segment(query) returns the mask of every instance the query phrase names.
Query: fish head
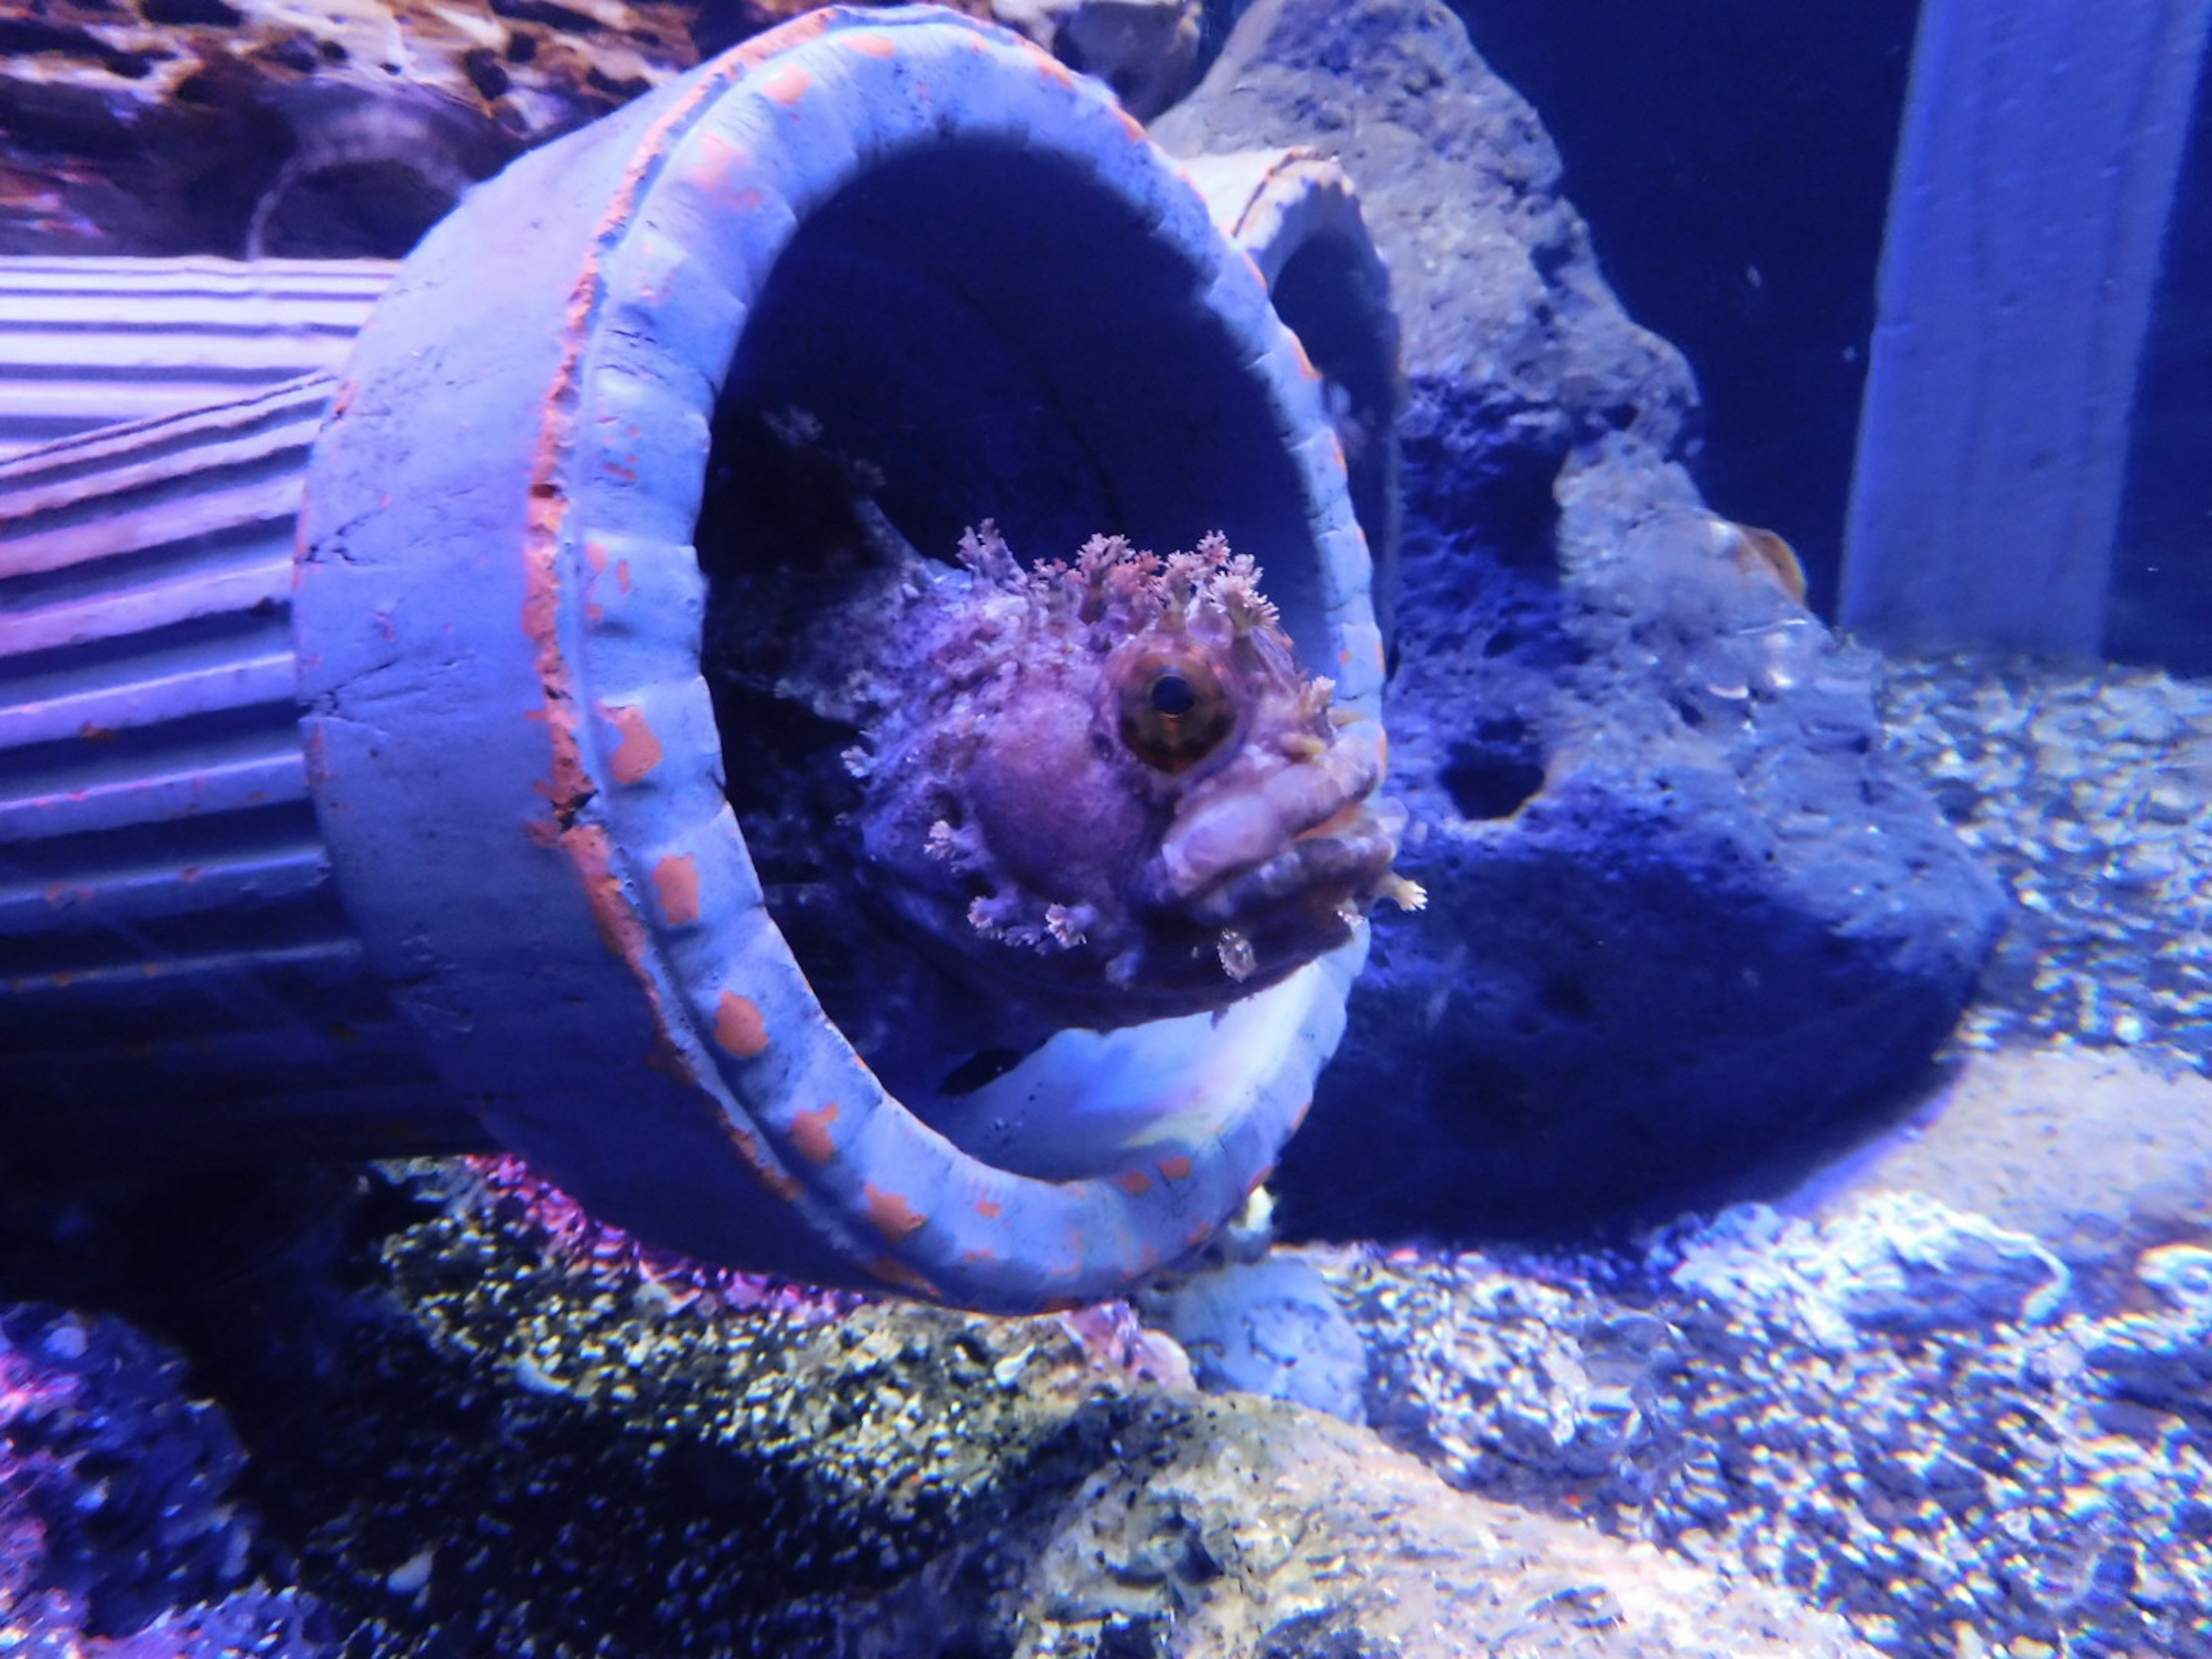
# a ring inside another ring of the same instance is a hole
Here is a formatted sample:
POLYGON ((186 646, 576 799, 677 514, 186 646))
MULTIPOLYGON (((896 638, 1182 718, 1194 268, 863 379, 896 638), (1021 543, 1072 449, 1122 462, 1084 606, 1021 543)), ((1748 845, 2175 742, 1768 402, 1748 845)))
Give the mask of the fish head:
POLYGON ((1380 724, 1335 705, 1330 681, 1305 672, 1249 556, 1233 556, 1218 535, 1164 560, 1114 538, 1095 538, 1074 561, 1023 569, 986 526, 964 547, 969 580, 948 586, 889 725, 875 736, 863 828, 868 877, 896 912, 966 970, 1062 1023, 1100 1029, 1226 1006, 1350 939, 1376 899, 1417 892, 1390 872, 1403 811, 1376 796, 1385 767, 1380 724))

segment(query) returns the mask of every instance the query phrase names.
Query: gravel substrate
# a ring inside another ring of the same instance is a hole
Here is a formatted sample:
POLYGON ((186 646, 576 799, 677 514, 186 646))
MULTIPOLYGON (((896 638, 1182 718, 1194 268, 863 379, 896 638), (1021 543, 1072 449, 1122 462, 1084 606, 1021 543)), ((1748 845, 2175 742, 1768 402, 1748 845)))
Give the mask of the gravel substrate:
POLYGON ((1982 1048, 2029 1039, 2064 1043, 2166 1046, 2203 1062, 2212 1056, 2212 684, 2118 665, 2076 671, 2020 660, 1942 659, 1893 665, 1885 683, 1885 714, 1896 750, 1921 769, 1959 833, 2000 872, 2020 908, 1957 1040, 1982 1048))

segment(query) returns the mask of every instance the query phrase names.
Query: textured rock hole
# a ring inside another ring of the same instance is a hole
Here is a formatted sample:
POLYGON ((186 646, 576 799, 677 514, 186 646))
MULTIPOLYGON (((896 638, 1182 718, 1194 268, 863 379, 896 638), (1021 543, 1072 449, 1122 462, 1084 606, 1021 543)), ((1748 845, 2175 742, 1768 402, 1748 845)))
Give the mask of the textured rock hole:
POLYGON ((1545 780, 1541 755, 1525 724, 1515 719, 1482 722, 1471 738, 1452 744, 1439 780, 1462 818, 1487 821, 1510 817, 1541 788, 1545 780))

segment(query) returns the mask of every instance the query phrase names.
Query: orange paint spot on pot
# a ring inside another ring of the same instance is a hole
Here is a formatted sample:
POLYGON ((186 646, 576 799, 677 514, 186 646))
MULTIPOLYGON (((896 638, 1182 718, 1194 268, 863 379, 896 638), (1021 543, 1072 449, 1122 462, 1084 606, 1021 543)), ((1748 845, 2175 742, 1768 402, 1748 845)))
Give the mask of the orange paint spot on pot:
POLYGON ((975 1206, 978 1213, 989 1219, 998 1219, 1003 1213, 1003 1206, 996 1201, 989 1199, 977 1199, 975 1206))
POLYGON ((913 1208, 904 1196, 881 1189, 868 1182, 862 1188, 870 1223, 890 1243, 896 1245, 911 1237, 925 1225, 928 1217, 913 1208))
POLYGON ((702 915, 699 874, 695 857, 690 854, 672 854, 663 857, 654 867, 653 878, 664 916, 672 927, 686 927, 696 922, 702 915))
POLYGON ((817 1109, 801 1110, 794 1115, 792 1139, 798 1151, 811 1163, 823 1165, 835 1158, 838 1151, 832 1128, 842 1111, 836 1102, 830 1102, 817 1109))
POLYGON ((726 991, 721 994, 714 1023, 714 1036, 718 1045, 739 1059, 754 1059, 765 1051, 770 1042, 764 1018, 757 1003, 749 998, 726 991))
POLYGON ((620 741, 608 764, 616 781, 629 786, 640 782, 654 769, 664 757, 663 745, 650 727, 642 709, 635 707, 605 707, 602 712, 620 734, 620 741))
POLYGON ((1152 1185, 1152 1178, 1142 1170, 1132 1168, 1114 1177, 1114 1183, 1122 1190, 1133 1196, 1140 1196, 1150 1190, 1152 1185))
POLYGON ((762 90, 768 98, 787 107, 796 105, 811 86, 811 76, 798 64, 786 64, 773 71, 763 82, 762 90))
POLYGON ((1176 1154, 1159 1159, 1158 1166, 1164 1178, 1172 1181, 1180 1181, 1188 1178, 1193 1170, 1193 1161, 1188 1155, 1176 1154))
POLYGON ((848 37, 851 46, 856 50, 867 55, 881 58, 891 58, 896 57, 898 49, 895 42, 884 34, 863 33, 848 37))

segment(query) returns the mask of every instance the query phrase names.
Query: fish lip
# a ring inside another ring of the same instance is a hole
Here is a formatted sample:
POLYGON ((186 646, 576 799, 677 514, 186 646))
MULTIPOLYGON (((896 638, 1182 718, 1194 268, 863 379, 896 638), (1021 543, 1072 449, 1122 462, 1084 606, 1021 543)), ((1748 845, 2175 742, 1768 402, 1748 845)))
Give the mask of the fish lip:
POLYGON ((1364 909, 1376 900, 1390 874, 1407 812, 1401 803, 1376 794, 1380 779, 1370 773, 1359 790, 1345 793, 1334 807, 1297 830, 1282 830, 1254 854, 1224 861, 1200 878, 1176 855, 1181 848, 1171 834, 1148 862, 1139 884, 1139 897, 1146 909, 1213 927, 1233 927, 1274 910, 1315 907, 1316 900, 1364 909), (1266 872, 1279 866, 1285 871, 1283 885, 1266 881, 1266 872))
POLYGON ((1332 816, 1327 833, 1318 825, 1297 836, 1268 856, 1230 870, 1182 901, 1186 912, 1220 926, 1234 927, 1249 911, 1311 905, 1317 900, 1333 900, 1334 908, 1352 907, 1364 912, 1376 901, 1391 872, 1398 850, 1396 830, 1401 820, 1388 810, 1398 805, 1369 796, 1332 816), (1322 858, 1306 879, 1278 892, 1255 884, 1272 866, 1290 856, 1304 866, 1325 849, 1337 856, 1322 858))

